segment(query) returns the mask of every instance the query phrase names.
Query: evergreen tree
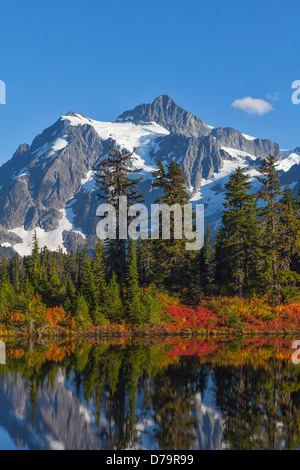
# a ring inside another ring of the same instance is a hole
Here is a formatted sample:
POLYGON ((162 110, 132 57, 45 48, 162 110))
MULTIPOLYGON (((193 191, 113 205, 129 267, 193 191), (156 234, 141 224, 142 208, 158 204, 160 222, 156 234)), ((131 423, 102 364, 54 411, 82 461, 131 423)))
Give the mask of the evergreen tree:
POLYGON ((91 265, 90 260, 87 256, 84 262, 85 270, 83 285, 83 294, 86 301, 89 307, 89 311, 92 318, 95 319, 96 314, 98 305, 97 300, 97 292, 95 279, 93 271, 91 265))
MULTIPOLYGON (((110 146, 110 151, 106 160, 102 159, 97 161, 94 167, 95 173, 94 177, 99 191, 98 196, 100 200, 104 200, 115 208, 116 218, 116 239, 112 240, 106 240, 105 245, 107 253, 107 261, 109 269, 109 275, 114 271, 119 281, 123 279, 126 268, 126 240, 120 237, 119 212, 119 196, 126 196, 128 207, 132 204, 143 202, 144 195, 138 193, 137 187, 142 178, 137 176, 141 169, 132 169, 131 164, 135 157, 133 157, 134 152, 122 151, 110 146)), ((127 225, 130 221, 127 215, 127 225)))
POLYGON ((49 295, 49 284, 48 280, 47 271, 45 264, 43 263, 40 270, 40 274, 39 293, 44 297, 42 298, 47 298, 47 295, 49 295))
POLYGON ((23 283, 22 283, 21 287, 21 291, 28 302, 30 302, 32 299, 35 293, 35 289, 34 288, 30 282, 28 275, 23 283))
POLYGON ((213 261, 213 271, 214 283, 220 288, 226 284, 226 279, 229 279, 230 275, 226 261, 226 253, 225 248, 223 242, 223 233, 224 229, 222 226, 217 228, 213 244, 213 254, 214 252, 213 261))
POLYGON ((35 230, 33 237, 33 246, 31 254, 29 257, 28 262, 28 272, 29 278, 31 282, 35 288, 38 288, 39 284, 40 276, 40 258, 38 242, 36 231, 35 230))
MULTIPOLYGON (((192 252, 187 252, 185 245, 186 241, 184 238, 180 239, 175 239, 175 232, 174 213, 170 213, 170 240, 160 239, 153 242, 154 254, 156 260, 155 279, 158 283, 163 281, 171 288, 177 288, 181 285, 183 273, 187 271, 186 261, 192 256, 192 252)), ((156 199, 156 203, 166 204, 169 206, 176 204, 180 205, 183 215, 183 206, 189 202, 189 194, 187 190, 186 183, 183 172, 179 164, 173 161, 167 164, 165 169, 160 159, 157 163, 159 169, 153 173, 154 179, 153 186, 154 188, 163 190, 163 195, 156 199)), ((161 231, 162 218, 160 216, 160 233, 161 231)), ((182 219, 182 229, 183 227, 183 217, 182 219)))
POLYGON ((257 178, 263 185, 262 189, 258 192, 258 196, 263 200, 264 206, 261 212, 263 233, 262 237, 264 272, 265 283, 269 292, 273 295, 276 302, 279 302, 280 288, 278 273, 280 267, 282 247, 282 242, 280 226, 281 224, 281 214, 283 210, 283 206, 279 200, 282 195, 282 187, 279 180, 279 177, 276 171, 277 161, 275 157, 271 155, 263 160, 258 170, 262 176, 257 178))
MULTIPOLYGON (((256 255, 258 250, 258 234, 257 230, 258 224, 258 215, 256 197, 252 192, 252 186, 247 175, 243 173, 239 166, 236 171, 231 175, 228 182, 225 186, 226 191, 225 196, 225 211, 223 212, 222 223, 223 227, 222 236, 223 251, 225 256, 225 261, 231 274, 231 279, 237 287, 239 295, 242 296, 244 286, 248 284, 249 279, 253 278, 253 271, 255 270, 257 259, 256 255)), ((227 279, 225 282, 231 281, 227 279)))
POLYGON ((58 300, 59 290, 61 283, 58 274, 56 260, 54 259, 53 258, 52 263, 50 268, 49 279, 49 291, 54 303, 58 300))
POLYGON ((209 223, 207 229, 205 236, 204 244, 199 253, 197 261, 198 268, 199 272, 197 273, 197 277, 199 281, 201 287, 205 287, 213 283, 213 261, 214 251, 211 245, 211 229, 209 223))
POLYGON ((80 295, 77 300, 76 305, 75 317, 77 324, 81 325, 84 327, 88 327, 92 324, 90 315, 89 314, 89 307, 83 295, 80 295))
POLYGON ((283 197, 281 201, 282 206, 282 210, 280 215, 281 227, 282 248, 281 259, 281 269, 286 270, 290 270, 291 263, 294 256, 299 254, 300 248, 300 221, 297 217, 297 202, 298 201, 294 200, 292 191, 289 185, 286 185, 283 192, 283 197))
POLYGON ((26 270, 24 264, 24 260, 18 254, 14 254, 11 258, 10 260, 9 267, 9 274, 11 281, 14 286, 17 293, 19 293, 20 289, 20 286, 25 279, 26 277, 26 270))
POLYGON ((82 293, 83 289, 84 275, 83 264, 84 266, 84 259, 83 254, 79 246, 76 251, 75 264, 76 262, 76 272, 75 276, 76 276, 75 284, 77 293, 82 293))
POLYGON ((114 272, 113 272, 108 291, 109 298, 109 302, 107 304, 107 311, 106 315, 111 321, 118 322, 124 319, 124 311, 122 302, 120 294, 120 287, 118 283, 117 278, 114 272))
POLYGON ((278 273, 279 281, 282 288, 282 301, 288 301, 291 294, 293 295, 293 291, 291 291, 291 287, 300 283, 300 275, 295 270, 300 252, 300 221, 297 212, 298 199, 294 199, 292 191, 289 185, 286 185, 283 192, 283 197, 281 201, 282 206, 282 210, 280 218, 281 224, 280 230, 281 232, 281 244, 282 248, 281 253, 281 258, 280 269, 278 273))
POLYGON ((71 311, 73 314, 74 312, 75 295, 76 291, 71 278, 67 277, 65 292, 63 303, 63 306, 66 311, 67 312, 71 311))
POLYGON ((136 243, 137 260, 138 270, 138 274, 141 285, 147 285, 151 284, 154 280, 155 276, 155 243, 157 242, 150 239, 143 240, 139 238, 136 243))
POLYGON ((103 253, 102 244, 99 238, 95 250, 95 256, 93 260, 93 271, 95 280, 95 284, 97 293, 97 303, 101 310, 102 305, 106 306, 108 298, 107 297, 107 286, 105 278, 105 267, 103 257, 103 253))
POLYGON ((76 262, 74 252, 72 249, 65 257, 64 260, 64 271, 69 279, 70 277, 72 281, 74 284, 76 281, 76 262))
POLYGON ((139 325, 146 321, 146 310, 144 305, 142 301, 142 292, 139 286, 136 253, 136 246, 134 240, 130 240, 129 245, 129 250, 127 264, 126 287, 126 294, 125 298, 126 312, 127 317, 132 324, 139 325))
POLYGON ((7 262, 5 258, 3 258, 1 263, 1 267, 0 290, 0 315, 1 319, 5 319, 6 315, 10 310, 13 304, 13 301, 15 296, 15 292, 13 287, 9 279, 7 266, 7 262))

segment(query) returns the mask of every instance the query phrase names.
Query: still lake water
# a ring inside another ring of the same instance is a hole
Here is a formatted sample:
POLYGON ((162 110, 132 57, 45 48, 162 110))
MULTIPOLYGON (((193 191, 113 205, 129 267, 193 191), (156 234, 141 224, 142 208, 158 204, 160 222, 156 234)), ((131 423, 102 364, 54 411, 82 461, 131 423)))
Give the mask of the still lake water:
POLYGON ((249 339, 197 339, 173 338, 150 341, 123 339, 95 341, 6 342, 6 365, 0 365, 0 449, 175 449, 300 449, 300 367, 291 363, 291 344, 295 338, 262 337, 249 339))

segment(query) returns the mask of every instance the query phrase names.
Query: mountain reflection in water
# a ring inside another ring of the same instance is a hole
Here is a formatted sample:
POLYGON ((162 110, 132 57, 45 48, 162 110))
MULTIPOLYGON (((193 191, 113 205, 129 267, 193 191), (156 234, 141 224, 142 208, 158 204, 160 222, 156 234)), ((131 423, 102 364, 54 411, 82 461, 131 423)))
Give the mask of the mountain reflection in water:
POLYGON ((300 367, 291 363, 293 338, 260 338, 247 339, 197 339, 173 338, 150 341, 126 339, 98 341, 6 342, 6 365, 0 365, 0 449, 175 449, 294 449, 300 447, 300 367))

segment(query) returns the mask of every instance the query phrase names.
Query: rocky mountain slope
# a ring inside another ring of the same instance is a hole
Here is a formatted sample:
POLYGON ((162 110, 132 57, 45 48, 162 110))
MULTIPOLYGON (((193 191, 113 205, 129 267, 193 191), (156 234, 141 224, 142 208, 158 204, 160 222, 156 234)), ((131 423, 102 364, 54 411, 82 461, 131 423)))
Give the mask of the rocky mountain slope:
POLYGON ((24 144, 19 147, 11 159, 0 168, 0 231, 2 250, 15 250, 22 255, 30 253, 33 233, 36 229, 40 245, 55 249, 60 246, 69 249, 85 243, 92 248, 96 241, 95 229, 97 222, 95 215, 98 202, 94 184, 92 168, 97 158, 105 157, 110 145, 131 151, 136 148, 136 158, 132 165, 142 169, 143 181, 140 188, 147 196, 146 203, 150 204, 155 200, 157 193, 151 186, 152 175, 159 157, 164 163, 174 159, 182 165, 192 201, 206 204, 205 218, 216 228, 220 220, 225 184, 230 173, 240 166, 254 178, 261 158, 273 153, 281 161, 279 169, 284 177, 288 177, 291 184, 297 185, 300 159, 298 151, 282 153, 277 143, 252 137, 230 128, 213 128, 179 106, 169 96, 160 96, 151 104, 142 104, 118 117, 114 123, 96 121, 82 115, 69 112, 35 138, 31 145, 24 144))

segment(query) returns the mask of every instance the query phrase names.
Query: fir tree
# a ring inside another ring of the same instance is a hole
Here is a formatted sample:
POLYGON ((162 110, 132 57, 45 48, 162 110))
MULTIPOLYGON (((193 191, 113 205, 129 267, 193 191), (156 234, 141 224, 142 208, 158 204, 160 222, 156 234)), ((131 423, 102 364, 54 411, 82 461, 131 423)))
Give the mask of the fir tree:
MULTIPOLYGON (((187 253, 185 245, 186 241, 184 238, 180 239, 175 239, 175 234, 174 213, 170 213, 170 239, 166 240, 162 239, 156 240, 153 244, 156 263, 155 278, 156 282, 160 282, 164 281, 170 288, 178 288, 182 281, 183 272, 187 270, 185 263, 188 257, 192 257, 191 252, 187 253)), ((165 169, 160 159, 157 163, 159 169, 153 173, 154 179, 153 186, 154 188, 163 190, 163 195, 156 199, 156 203, 166 204, 170 206, 177 204, 180 206, 183 214, 183 206, 189 202, 189 197, 183 172, 179 164, 173 161, 167 164, 165 169)), ((162 221, 160 217, 160 233, 162 221)), ((183 227, 183 218, 182 220, 182 229, 183 227)))
POLYGON ((50 293, 54 298, 58 293, 58 291, 61 285, 61 283, 58 274, 56 261, 57 260, 53 259, 50 269, 49 280, 49 285, 50 293))
POLYGON ((119 322, 124 319, 124 311, 122 302, 120 294, 120 287, 118 283, 117 278, 114 272, 113 272, 108 291, 109 299, 107 306, 107 310, 106 315, 110 320, 115 322, 119 322))
POLYGON ((76 276, 75 284, 77 293, 82 293, 83 288, 84 272, 83 267, 84 263, 84 259, 83 254, 79 246, 76 251, 75 264, 76 262, 76 271, 75 278, 76 276))
POLYGON ((76 291, 71 278, 67 277, 66 285, 65 289, 65 293, 64 297, 63 304, 64 309, 68 312, 71 311, 73 314, 74 312, 75 295, 76 291))
POLYGON ((85 271, 84 279, 83 284, 83 294, 86 301, 89 307, 90 316, 94 319, 96 318, 98 312, 97 310, 98 306, 97 297, 97 291, 95 279, 91 264, 89 257, 86 257, 84 261, 85 271))
POLYGON ((280 230, 281 234, 281 257, 280 268, 278 273, 279 283, 282 289, 282 302, 288 301, 291 293, 291 287, 300 283, 300 275, 293 270, 297 264, 297 260, 299 259, 300 249, 300 221, 297 214, 298 206, 297 199, 294 199, 292 191, 289 185, 287 184, 283 192, 283 197, 281 201, 282 206, 282 210, 280 218, 281 224, 280 230))
POLYGON ((249 281, 257 262, 256 254, 258 249, 258 235, 257 231, 258 223, 258 215, 256 197, 252 192, 252 186, 247 175, 238 167, 235 173, 231 175, 228 182, 225 186, 226 191, 225 198, 225 210, 223 214, 222 221, 223 228, 222 233, 222 239, 224 259, 230 271, 232 279, 238 290, 239 295, 242 296, 243 288, 249 281))
MULTIPOLYGON (((107 253, 107 259, 109 270, 109 276, 114 271, 119 281, 123 279, 126 268, 126 240, 120 237, 119 212, 119 196, 126 196, 128 207, 132 204, 143 202, 144 195, 138 193, 137 187, 142 178, 137 176, 141 169, 132 170, 131 164, 135 157, 133 157, 134 152, 122 151, 110 146, 110 151, 106 160, 102 159, 97 161, 94 167, 95 173, 94 177, 99 191, 98 196, 100 200, 104 200, 115 208, 116 216, 116 239, 112 240, 106 240, 105 245, 107 253)), ((127 224, 131 221, 127 216, 127 224)))
POLYGON ((286 185, 283 192, 283 197, 281 201, 282 206, 282 210, 280 215, 281 229, 281 243, 282 247, 281 260, 281 269, 286 270, 290 270, 290 267, 293 257, 299 254, 300 248, 300 221, 297 216, 297 202, 298 201, 294 200, 292 191, 289 185, 286 185))
POLYGON ((141 285, 147 285, 151 284, 154 280, 155 274, 155 241, 148 239, 143 240, 139 238, 136 244, 137 260, 138 270, 138 274, 141 285))
POLYGON ((30 280, 35 288, 38 288, 40 277, 40 258, 38 242, 36 231, 35 230, 33 237, 33 246, 31 254, 29 257, 28 262, 28 273, 30 280))
POLYGON ((258 195, 265 204, 261 212, 263 233, 262 239, 265 282, 267 283, 268 289, 274 296, 275 301, 279 303, 280 287, 278 276, 282 247, 282 242, 280 228, 281 222, 280 217, 283 207, 279 200, 282 195, 282 187, 279 180, 279 177, 276 171, 277 161, 275 157, 271 155, 263 160, 258 170, 262 176, 256 178, 261 182, 263 186, 258 195))
POLYGON ((106 306, 107 300, 107 286, 105 278, 105 267, 103 257, 103 253, 102 244, 99 238, 95 250, 95 256, 92 263, 96 289, 97 293, 97 303, 101 310, 101 306, 104 305, 106 306))
POLYGON ((144 305, 142 301, 142 293, 139 285, 137 265, 136 252, 136 246, 134 240, 130 240, 129 245, 129 250, 127 264, 126 287, 126 297, 125 295, 126 313, 127 317, 132 324, 139 325, 146 321, 146 310, 144 305))
POLYGON ((228 266, 226 262, 225 250, 223 242, 223 233, 224 229, 222 226, 217 228, 214 238, 213 247, 213 255, 214 283, 220 288, 226 284, 226 279, 228 279, 230 274, 228 270, 228 266))
POLYGON ((205 287, 213 283, 213 261, 214 251, 211 245, 211 229, 209 223, 207 229, 205 236, 204 244, 199 253, 198 260, 198 267, 199 271, 197 274, 201 287, 205 287))
POLYGON ((76 306, 75 317, 77 324, 81 325, 84 327, 88 327, 92 324, 90 315, 89 314, 89 307, 83 295, 80 295, 77 300, 76 306))

